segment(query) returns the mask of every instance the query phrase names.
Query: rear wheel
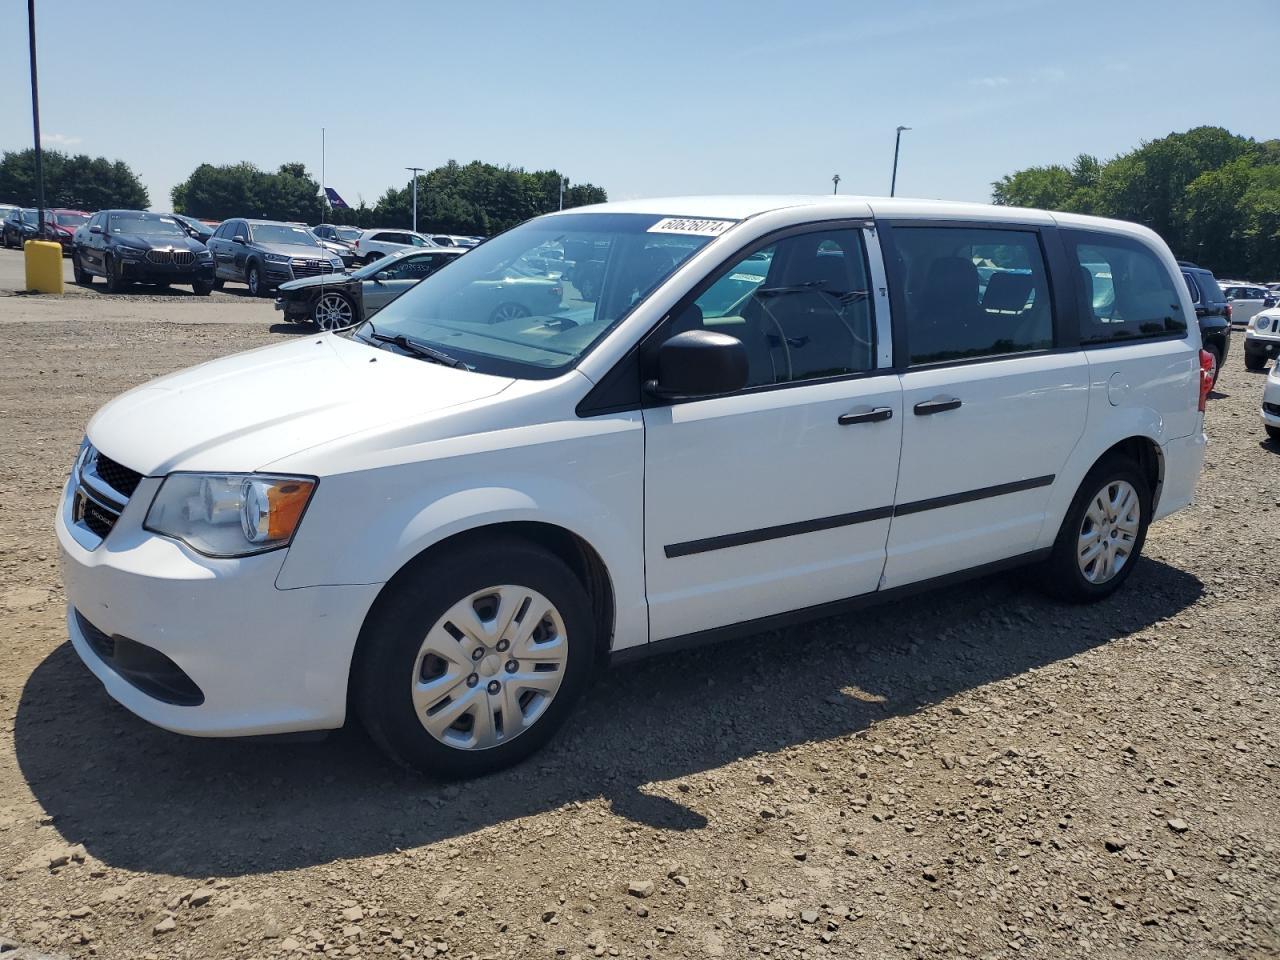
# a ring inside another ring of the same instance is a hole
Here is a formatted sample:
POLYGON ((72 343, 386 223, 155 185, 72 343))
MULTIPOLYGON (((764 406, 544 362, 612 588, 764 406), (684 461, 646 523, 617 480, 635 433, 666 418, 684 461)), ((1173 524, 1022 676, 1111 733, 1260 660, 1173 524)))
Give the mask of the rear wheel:
POLYGON ((1205 346, 1205 351, 1209 354, 1212 359, 1211 380, 1211 388, 1215 386, 1221 369, 1221 355, 1219 349, 1216 345, 1210 344, 1205 346))
POLYGON ((1111 456, 1100 462, 1089 472, 1073 500, 1042 573, 1045 588, 1062 599, 1074 602, 1092 602, 1103 599, 1118 589, 1131 574, 1142 550, 1151 515, 1152 497, 1149 485, 1140 467, 1125 457, 1111 456))
POLYGON ((354 305, 346 295, 335 291, 327 291, 319 297, 312 311, 312 321, 320 331, 334 331, 344 329, 354 325, 357 321, 354 305))
POLYGON ((1280 443, 1280 427, 1270 425, 1266 425, 1265 428, 1269 437, 1273 442, 1280 443))
POLYGON ((490 315, 490 323, 496 323, 529 317, 531 313, 529 309, 518 303, 507 302, 498 305, 490 315))
POLYGON ((494 540, 475 543, 420 561, 389 585, 362 628, 353 687, 360 715, 372 738, 398 762, 426 773, 453 777, 477 775, 511 765, 538 750, 563 722, 588 681, 596 643, 594 621, 585 588, 558 556, 521 540, 494 540))
POLYGON ((1244 356, 1245 364, 1246 369, 1250 371, 1259 371, 1264 369, 1266 365, 1266 358, 1265 354, 1257 353, 1252 353, 1246 349, 1244 356))

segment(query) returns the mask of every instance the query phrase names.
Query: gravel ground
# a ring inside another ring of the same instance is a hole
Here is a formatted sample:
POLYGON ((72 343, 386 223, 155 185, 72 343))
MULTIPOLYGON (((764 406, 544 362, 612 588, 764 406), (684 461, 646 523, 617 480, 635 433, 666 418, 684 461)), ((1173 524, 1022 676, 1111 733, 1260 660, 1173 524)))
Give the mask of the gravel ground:
POLYGON ((1237 343, 1209 412, 1211 447, 1195 507, 1153 527, 1142 563, 1119 596, 1090 609, 1056 605, 1009 575, 845 617, 605 673, 551 748, 519 768, 471 783, 443 785, 392 770, 356 728, 313 743, 189 740, 151 728, 112 703, 66 644, 52 518, 64 476, 90 412, 120 390, 164 372, 276 338, 268 307, 235 326, 204 302, 135 322, 99 311, 90 330, 76 302, 0 298, 0 600, 7 650, 0 662, 0 945, 26 945, 13 955, 128 958, 423 957, 1233 957, 1280 957, 1280 721, 1277 710, 1280 448, 1265 443, 1257 412, 1264 376, 1245 372, 1237 343))

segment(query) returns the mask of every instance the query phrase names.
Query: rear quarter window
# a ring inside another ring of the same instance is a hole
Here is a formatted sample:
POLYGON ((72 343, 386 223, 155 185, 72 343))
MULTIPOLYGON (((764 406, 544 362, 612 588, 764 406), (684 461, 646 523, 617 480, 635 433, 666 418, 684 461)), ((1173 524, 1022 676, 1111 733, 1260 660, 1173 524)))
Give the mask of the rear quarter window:
POLYGON ((1082 345, 1101 345, 1153 338, 1186 335, 1187 323, 1179 292, 1173 277, 1155 252, 1140 242, 1123 236, 1074 230, 1062 234, 1077 266, 1077 287, 1081 306, 1080 331, 1082 345))

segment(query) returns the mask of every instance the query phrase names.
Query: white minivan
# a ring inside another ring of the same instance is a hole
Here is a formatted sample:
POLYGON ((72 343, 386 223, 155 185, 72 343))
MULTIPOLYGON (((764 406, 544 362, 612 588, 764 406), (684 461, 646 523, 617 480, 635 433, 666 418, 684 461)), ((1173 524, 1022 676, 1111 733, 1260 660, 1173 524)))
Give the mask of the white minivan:
POLYGON ((714 197, 617 202, 538 217, 475 248, 356 328, 243 353, 156 380, 109 402, 90 422, 57 518, 72 645, 114 698, 148 721, 185 734, 224 736, 336 729, 353 707, 376 741, 404 765, 451 776, 496 769, 536 750, 564 720, 598 664, 743 635, 1017 565, 1039 564, 1044 584, 1067 600, 1095 601, 1117 590, 1137 563, 1149 524, 1191 503, 1204 454, 1205 353, 1177 263, 1157 234, 1134 224, 1028 210, 900 199, 714 197), (496 319, 470 290, 512 270, 533 275, 549 250, 578 269, 538 279, 556 290, 541 314, 496 319), (596 277, 588 292, 573 287, 575 272, 596 277))

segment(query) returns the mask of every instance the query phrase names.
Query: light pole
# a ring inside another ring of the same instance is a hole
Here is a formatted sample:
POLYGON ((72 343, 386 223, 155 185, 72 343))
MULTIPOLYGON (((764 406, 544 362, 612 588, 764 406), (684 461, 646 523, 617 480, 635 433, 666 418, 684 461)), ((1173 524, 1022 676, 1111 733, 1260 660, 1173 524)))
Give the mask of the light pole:
POLYGON ((328 221, 328 207, 327 187, 325 171, 325 140, 326 130, 322 126, 322 171, 321 180, 322 214, 321 212, 322 221, 328 221))
POLYGON ((834 174, 832 178, 833 186, 833 195, 838 194, 838 185, 841 179, 839 174, 834 174))
POLYGON ((35 28, 35 0, 28 0, 30 72, 34 136, 34 159, 38 206, 37 209, 36 240, 43 239, 45 226, 45 200, 42 163, 42 151, 39 113, 37 63, 35 28))
POLYGON ((415 233, 417 232, 417 184, 418 174, 425 168, 413 167, 406 167, 405 169, 413 173, 412 188, 412 206, 413 210, 412 217, 412 228, 415 233))
POLYGON ((901 133, 904 131, 910 131, 910 127, 899 125, 896 129, 895 146, 890 195, 891 197, 895 196, 896 186, 896 180, 898 164, 901 133))
POLYGON ((563 211, 564 195, 565 186, 567 182, 567 178, 563 177, 560 177, 559 186, 559 210, 563 211))

